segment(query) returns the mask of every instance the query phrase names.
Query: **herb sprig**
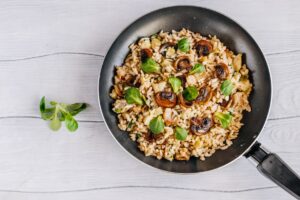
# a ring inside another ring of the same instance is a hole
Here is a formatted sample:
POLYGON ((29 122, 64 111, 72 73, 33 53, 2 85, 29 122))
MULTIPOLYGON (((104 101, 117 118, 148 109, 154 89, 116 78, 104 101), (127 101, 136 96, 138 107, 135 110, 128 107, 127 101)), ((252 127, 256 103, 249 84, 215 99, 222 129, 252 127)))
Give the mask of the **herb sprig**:
POLYGON ((49 102, 50 106, 46 106, 46 100, 44 96, 40 101, 40 111, 42 119, 47 120, 45 121, 50 121, 49 126, 53 131, 57 131, 61 128, 63 120, 65 122, 66 128, 71 132, 75 132, 78 128, 78 123, 73 116, 77 115, 77 114, 85 109, 86 109, 87 105, 86 103, 76 103, 72 104, 58 103, 54 101, 49 102))

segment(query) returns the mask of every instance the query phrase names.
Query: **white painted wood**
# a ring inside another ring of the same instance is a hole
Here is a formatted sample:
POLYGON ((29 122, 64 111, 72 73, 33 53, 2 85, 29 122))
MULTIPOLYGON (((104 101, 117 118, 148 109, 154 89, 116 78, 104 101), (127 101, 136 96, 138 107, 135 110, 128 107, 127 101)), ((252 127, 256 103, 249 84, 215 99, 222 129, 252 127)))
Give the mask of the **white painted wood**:
POLYGON ((226 14, 246 28, 256 40, 266 55, 273 78, 274 97, 270 118, 259 140, 268 148, 277 153, 300 174, 300 137, 299 133, 300 99, 300 67, 300 33, 300 2, 296 0, 286 1, 280 0, 275 2, 270 0, 264 1, 253 0, 237 1, 232 0, 226 1, 191 0, 187 1, 171 0, 140 1, 102 0, 62 0, 46 1, 36 0, 24 1, 0 1, 0 184, 0 199, 52 199, 72 200, 77 199, 229 199, 292 199, 289 195, 259 174, 255 168, 246 159, 242 158, 227 167, 210 172, 192 175, 180 175, 167 173, 148 167, 132 158, 120 148, 110 135, 103 123, 98 109, 97 90, 97 79, 104 55, 115 38, 129 23, 151 10, 172 5, 187 4, 208 7, 226 14), (76 133, 69 133, 63 129, 57 133, 51 132, 44 121, 39 119, 38 102, 43 95, 53 99, 68 102, 80 101, 87 102, 91 105, 87 110, 79 115, 80 127, 76 133))
MULTIPOLYGON (((235 191, 274 186, 270 181, 261 176, 250 162, 243 158, 228 166, 217 170, 201 174, 189 175, 178 175, 164 172, 148 167, 132 158, 118 146, 102 123, 81 122, 77 133, 69 133, 63 129, 58 133, 54 133, 49 130, 45 122, 39 119, 3 119, 1 123, 2 130, 0 136, 0 180, 6 180, 0 182, 0 195, 2 190, 31 191, 42 191, 46 192, 75 190, 119 186, 146 186, 192 188, 207 190, 235 191)), ((300 137, 296 130, 300 128, 296 120, 278 120, 269 122, 260 139, 269 148, 276 152, 298 172, 300 172, 300 149, 299 144, 300 137)))
MULTIPOLYGON (((45 57, 19 61, 9 62, 0 62, 0 98, 0 117, 11 116, 39 116, 38 107, 39 100, 43 96, 64 102, 83 101, 90 104, 90 108, 78 116, 78 119, 85 120, 102 120, 98 106, 98 98, 97 87, 99 74, 103 60, 101 56, 89 55, 67 54, 60 54, 45 57), (6 103, 9 98, 10 104, 6 103)), ((300 115, 300 94, 299 90, 300 86, 300 69, 299 71, 300 62, 299 58, 300 52, 287 53, 275 55, 270 55, 266 57, 268 61, 273 79, 273 93, 275 97, 273 101, 270 117, 271 119, 295 116, 300 115)))

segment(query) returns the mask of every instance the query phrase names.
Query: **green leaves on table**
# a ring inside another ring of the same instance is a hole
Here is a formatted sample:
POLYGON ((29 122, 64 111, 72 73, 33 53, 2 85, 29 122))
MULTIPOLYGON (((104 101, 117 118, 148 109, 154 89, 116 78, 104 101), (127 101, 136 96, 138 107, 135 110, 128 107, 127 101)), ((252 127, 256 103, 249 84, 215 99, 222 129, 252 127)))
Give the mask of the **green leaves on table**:
POLYGON ((154 118, 150 121, 149 126, 150 129, 153 134, 158 134, 163 132, 165 124, 164 126, 164 122, 161 116, 158 116, 154 118))
POLYGON ((175 93, 177 94, 179 91, 180 87, 182 84, 182 83, 181 79, 180 79, 176 77, 170 77, 168 80, 168 81, 171 85, 174 92, 175 93))
POLYGON ((186 138, 188 134, 188 131, 185 129, 180 127, 176 127, 175 130, 175 138, 178 140, 184 141, 186 138))
POLYGON ((215 118, 220 122, 222 127, 225 128, 227 128, 231 122, 232 120, 232 115, 229 113, 224 113, 218 112, 214 114, 215 118))
POLYGON ((143 63, 142 61, 141 68, 145 73, 159 73, 161 70, 161 68, 159 64, 155 62, 155 60, 151 58, 147 58, 143 63))
POLYGON ((199 94, 199 93, 196 87, 194 86, 188 86, 188 87, 184 89, 182 94, 185 100, 190 101, 192 101, 196 99, 199 94))
POLYGON ((201 73, 205 71, 205 68, 202 64, 198 63, 196 64, 195 64, 189 73, 190 74, 201 73))
POLYGON ((138 88, 132 87, 128 88, 125 92, 125 99, 128 104, 134 104, 143 105, 144 103, 143 97, 140 92, 138 88))
POLYGON ((226 95, 224 96, 229 96, 231 93, 234 87, 233 83, 229 80, 225 80, 222 84, 220 89, 221 89, 222 94, 226 95))
POLYGON ((41 101, 40 102, 40 111, 42 119, 50 121, 49 126, 53 131, 57 131, 61 128, 63 120, 64 121, 67 128, 70 132, 75 132, 78 128, 78 123, 74 118, 73 116, 77 115, 77 114, 85 109, 86 109, 87 105, 86 103, 78 103, 70 104, 58 103, 54 101, 50 101, 49 103, 49 107, 46 106, 46 102, 45 97, 42 97, 41 101))
POLYGON ((183 52, 185 52, 185 53, 189 51, 190 47, 190 46, 189 42, 187 38, 181 38, 183 39, 179 40, 177 46, 178 44, 178 49, 183 52))

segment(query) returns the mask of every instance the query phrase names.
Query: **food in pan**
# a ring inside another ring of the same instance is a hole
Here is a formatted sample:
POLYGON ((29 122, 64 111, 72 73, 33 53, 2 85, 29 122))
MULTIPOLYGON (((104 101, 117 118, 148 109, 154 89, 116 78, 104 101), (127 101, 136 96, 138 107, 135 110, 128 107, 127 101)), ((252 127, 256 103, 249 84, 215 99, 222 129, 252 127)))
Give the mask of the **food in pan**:
POLYGON ((189 160, 192 156, 204 160, 219 149, 224 150, 232 144, 232 140, 238 137, 239 130, 243 124, 241 122, 243 115, 243 111, 251 111, 248 99, 252 89, 252 85, 249 79, 249 71, 246 65, 242 63, 242 54, 236 54, 230 50, 215 36, 205 36, 182 28, 180 31, 160 32, 151 36, 142 38, 130 46, 130 51, 126 58, 121 66, 117 66, 114 78, 114 84, 110 95, 114 99, 113 110, 118 115, 118 127, 129 134, 130 138, 137 143, 138 147, 147 156, 154 156, 158 159, 177 160, 189 160))

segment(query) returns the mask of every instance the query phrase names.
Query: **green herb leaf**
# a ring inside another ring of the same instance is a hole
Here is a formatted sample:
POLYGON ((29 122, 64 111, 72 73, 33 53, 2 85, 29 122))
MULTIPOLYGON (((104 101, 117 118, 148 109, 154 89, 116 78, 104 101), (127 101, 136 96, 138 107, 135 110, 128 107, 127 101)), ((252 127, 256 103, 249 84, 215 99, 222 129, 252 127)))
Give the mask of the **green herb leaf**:
POLYGON ((230 113, 226 114, 224 113, 218 112, 213 115, 217 118, 215 119, 218 119, 221 124, 221 125, 223 128, 227 128, 231 122, 232 120, 232 115, 230 113))
POLYGON ((77 130, 78 128, 78 124, 76 120, 74 119, 72 115, 68 114, 67 116, 66 114, 65 120, 65 124, 67 128, 70 132, 73 132, 77 130))
POLYGON ((47 108, 46 103, 45 97, 42 97, 41 101, 40 102, 40 110, 42 119, 47 120, 51 120, 49 124, 49 126, 52 130, 56 131, 60 129, 61 127, 61 122, 64 120, 69 131, 73 131, 77 130, 78 126, 77 122, 72 116, 76 115, 87 107, 87 103, 76 103, 68 105, 68 104, 53 102, 55 101, 50 101, 49 105, 50 103, 50 107, 47 108))
POLYGON ((185 129, 180 127, 176 127, 175 130, 175 137, 177 140, 181 140, 181 141, 185 140, 188 134, 188 131, 185 129))
POLYGON ((40 101, 40 112, 43 113, 44 112, 46 107, 45 102, 45 97, 44 95, 40 101))
POLYGON ((189 42, 187 38, 182 38, 184 39, 179 40, 178 45, 178 49, 183 52, 188 52, 190 48, 190 46, 189 42))
POLYGON ((43 112, 41 112, 41 115, 42 119, 46 120, 50 120, 54 117, 55 109, 56 108, 45 108, 43 112))
POLYGON ((155 62, 155 60, 151 58, 147 58, 141 65, 141 69, 146 73, 159 73, 161 69, 160 65, 159 64, 155 62))
POLYGON ((195 64, 189 73, 190 74, 201 73, 205 71, 205 68, 202 64, 198 63, 196 64, 195 64))
POLYGON ((49 125, 50 128, 54 131, 58 131, 61 127, 61 121, 55 116, 51 121, 49 125))
POLYGON ((221 91, 225 96, 229 96, 231 93, 234 87, 233 83, 229 80, 225 80, 222 84, 221 87, 221 91))
POLYGON ((170 77, 168 80, 168 81, 171 85, 174 92, 177 93, 179 92, 180 87, 182 83, 182 81, 178 78, 174 77, 170 77))
POLYGON ((154 134, 158 134, 162 132, 163 132, 164 128, 164 123, 161 116, 160 116, 153 118, 150 122, 149 127, 152 133, 154 134))
POLYGON ((66 106, 66 110, 73 116, 77 115, 78 113, 87 108, 87 104, 85 103, 73 103, 75 104, 71 104, 66 106))
POLYGON ((199 93, 196 87, 194 86, 190 86, 186 88, 185 88, 182 94, 185 100, 186 99, 188 101, 192 101, 196 99, 199 94, 199 93))
POLYGON ((57 116, 60 121, 65 121, 65 116, 66 112, 65 114, 62 110, 58 110, 57 112, 57 116))
POLYGON ((125 92, 125 99, 128 104, 134 104, 143 105, 144 102, 141 94, 140 93, 139 89, 134 87, 132 87, 128 88, 125 92))

